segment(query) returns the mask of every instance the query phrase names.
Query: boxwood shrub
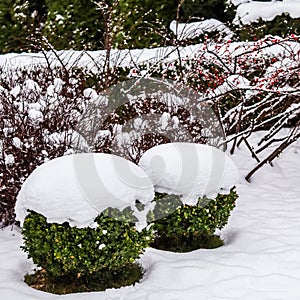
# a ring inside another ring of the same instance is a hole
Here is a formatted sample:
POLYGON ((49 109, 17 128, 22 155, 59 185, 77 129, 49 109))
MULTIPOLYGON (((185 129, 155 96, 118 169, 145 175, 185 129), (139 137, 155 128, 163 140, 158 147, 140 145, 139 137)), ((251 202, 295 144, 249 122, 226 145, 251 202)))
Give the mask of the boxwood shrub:
POLYGON ((24 242, 23 249, 37 266, 41 267, 46 272, 48 277, 57 282, 62 281, 66 283, 79 279, 86 283, 90 282, 91 278, 108 282, 109 286, 105 287, 116 287, 113 282, 115 276, 123 269, 131 266, 153 239, 153 232, 148 227, 139 232, 135 227, 133 223, 125 222, 111 218, 109 213, 101 213, 94 221, 99 225, 95 228, 82 228, 72 227, 66 222, 62 224, 52 223, 48 223, 46 218, 42 215, 35 212, 31 211, 25 219, 22 231, 24 242))
POLYGON ((209 199, 205 197, 199 199, 197 205, 193 206, 181 204, 181 196, 156 193, 154 200, 156 203, 155 208, 148 219, 153 221, 153 228, 156 235, 153 247, 165 250, 183 252, 190 251, 199 248, 214 248, 222 245, 222 241, 218 237, 214 235, 216 229, 221 229, 227 224, 231 211, 235 206, 235 202, 238 196, 233 187, 228 194, 218 194, 215 199, 209 199))

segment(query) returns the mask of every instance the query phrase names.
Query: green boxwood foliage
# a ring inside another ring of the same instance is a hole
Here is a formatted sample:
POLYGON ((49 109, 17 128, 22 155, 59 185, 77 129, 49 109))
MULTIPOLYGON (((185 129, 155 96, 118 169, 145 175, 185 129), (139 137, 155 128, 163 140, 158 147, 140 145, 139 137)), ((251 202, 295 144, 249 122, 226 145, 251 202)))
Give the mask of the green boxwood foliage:
POLYGON ((140 232, 136 230, 133 223, 118 221, 112 218, 106 213, 101 213, 95 220, 99 226, 95 228, 82 228, 72 227, 67 223, 60 224, 54 223, 47 223, 47 219, 42 215, 34 212, 30 212, 24 221, 24 225, 22 231, 24 242, 23 250, 28 253, 28 257, 32 259, 35 264, 43 268, 52 279, 61 280, 63 277, 70 281, 83 277, 108 276, 112 276, 113 272, 117 272, 122 268, 132 264, 149 244, 153 238, 151 229, 144 229, 140 232))
POLYGON ((156 234, 156 239, 153 245, 166 250, 179 251, 192 250, 198 248, 198 245, 205 245, 210 238, 214 235, 216 229, 221 229, 227 224, 230 213, 235 206, 235 202, 238 196, 233 187, 229 194, 218 194, 215 199, 200 198, 196 206, 184 205, 183 206, 179 196, 156 193, 154 200, 156 203, 155 209, 149 219, 154 219, 154 223, 153 228, 156 234))

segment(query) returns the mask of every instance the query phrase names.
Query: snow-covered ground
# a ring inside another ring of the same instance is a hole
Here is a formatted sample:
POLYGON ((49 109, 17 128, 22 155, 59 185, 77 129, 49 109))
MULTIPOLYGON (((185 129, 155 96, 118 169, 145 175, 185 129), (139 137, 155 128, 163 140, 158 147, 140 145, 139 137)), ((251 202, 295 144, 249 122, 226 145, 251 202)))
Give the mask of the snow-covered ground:
MULTIPOLYGON (((251 183, 247 183, 242 177, 255 163, 248 151, 242 146, 232 157, 241 171, 241 177, 237 186, 237 190, 240 196, 228 224, 220 233, 226 244, 218 249, 208 250, 202 249, 183 254, 173 253, 148 248, 140 261, 146 269, 146 273, 142 281, 134 286, 91 293, 73 294, 61 296, 49 294, 29 288, 23 281, 23 276, 32 269, 33 265, 19 247, 22 243, 19 227, 8 227, 0 231, 0 298, 16 300, 52 299, 99 300, 204 300, 234 299, 253 300, 298 300, 300 293, 300 181, 300 140, 291 146, 274 162, 274 167, 265 166, 254 175, 251 183)), ((259 132, 252 139, 257 139, 263 132, 259 132)))
MULTIPOLYGON (((225 242, 223 247, 212 250, 203 249, 183 254, 172 253, 148 248, 140 260, 146 271, 142 281, 134 286, 108 290, 104 292, 87 293, 58 296, 31 289, 23 281, 24 275, 33 269, 33 265, 20 248, 22 241, 19 227, 7 227, 0 231, 0 299, 23 300, 45 299, 106 300, 217 300, 221 299, 264 300, 299 300, 300 294, 300 141, 290 146, 281 157, 274 162, 274 167, 265 166, 254 175, 250 184, 242 178, 256 165, 248 150, 242 147, 232 157, 238 166, 241 175, 237 189, 240 196, 228 224, 220 233, 225 242)), ((249 1, 238 6, 238 14, 245 24, 258 18, 271 19, 277 14, 287 11, 291 12, 292 17, 300 17, 300 0, 286 0, 285 1, 261 2, 249 1)), ((157 62, 167 59, 172 60, 178 58, 175 46, 166 48, 112 51, 111 61, 113 65, 128 66, 150 61, 157 62)), ((71 50, 45 54, 53 66, 58 63, 56 54, 68 67, 74 64, 97 70, 105 61, 105 51, 84 52, 71 50)), ((47 64, 42 54, 11 53, 0 56, 0 66, 10 69, 47 64)), ((191 57, 203 48, 202 44, 179 48, 183 57, 191 57)), ((218 53, 238 53, 240 42, 221 47, 218 53)), ((280 54, 284 48, 277 45, 263 50, 263 54, 280 54)), ((289 43, 295 51, 300 47, 298 43, 289 43)), ((250 138, 259 138, 260 133, 250 138)), ((245 0, 233 0, 237 2, 246 2, 245 0)))

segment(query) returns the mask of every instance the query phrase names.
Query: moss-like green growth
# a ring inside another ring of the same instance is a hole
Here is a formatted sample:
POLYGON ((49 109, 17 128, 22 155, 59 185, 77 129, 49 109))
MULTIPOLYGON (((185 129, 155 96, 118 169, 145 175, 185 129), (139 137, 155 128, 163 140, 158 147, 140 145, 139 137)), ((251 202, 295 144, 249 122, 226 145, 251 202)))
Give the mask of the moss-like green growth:
POLYGON ((218 247, 223 246, 223 242, 218 235, 206 236, 191 236, 188 238, 182 235, 175 238, 168 238, 164 236, 160 236, 156 237, 155 241, 151 245, 151 247, 161 250, 183 253, 203 248, 206 249, 213 249, 218 247))

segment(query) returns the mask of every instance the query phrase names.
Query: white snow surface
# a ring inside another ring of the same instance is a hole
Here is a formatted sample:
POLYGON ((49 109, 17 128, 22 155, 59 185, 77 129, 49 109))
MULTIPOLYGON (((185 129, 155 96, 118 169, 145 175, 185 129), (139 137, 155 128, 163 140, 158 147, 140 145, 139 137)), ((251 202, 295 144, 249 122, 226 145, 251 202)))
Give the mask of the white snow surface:
POLYGON ((213 96, 225 94, 225 93, 234 89, 246 89, 251 90, 251 88, 250 81, 246 78, 240 75, 231 75, 227 77, 225 82, 219 86, 211 93, 212 95, 213 96))
POLYGON ((273 20, 276 16, 284 13, 288 13, 292 18, 300 18, 300 0, 294 0, 272 1, 268 2, 250 1, 242 3, 237 7, 236 15, 234 19, 234 23, 238 24, 240 23, 244 24, 248 24, 257 20, 261 18, 264 20, 269 21, 273 20))
MULTIPOLYGON (((47 293, 28 287, 23 281, 23 276, 34 269, 32 261, 28 260, 20 248, 22 241, 20 230, 16 227, 7 227, 0 231, 0 298, 16 300, 52 300, 56 299, 75 300, 216 300, 224 299, 229 300, 276 300, 298 300, 300 293, 300 237, 299 233, 300 223, 300 141, 292 145, 274 162, 274 166, 265 166, 254 175, 251 183, 245 182, 243 178, 256 162, 243 144, 232 157, 238 166, 241 175, 237 187, 239 198, 226 227, 219 232, 224 240, 226 245, 216 249, 201 249, 184 254, 167 252, 148 248, 140 260, 146 272, 141 282, 131 286, 118 289, 111 289, 101 292, 71 294, 62 296, 47 293)), ((250 138, 252 143, 262 136, 261 132, 250 138)))
POLYGON ((172 32, 176 35, 178 40, 182 40, 194 38, 204 33, 217 31, 218 32, 224 32, 229 39, 233 34, 233 32, 223 23, 218 20, 214 19, 208 19, 203 21, 188 23, 177 23, 174 19, 170 24, 170 28, 172 32))
POLYGON ((141 214, 135 207, 135 201, 138 200, 150 208, 150 203, 153 199, 154 195, 154 190, 152 182, 142 169, 133 163, 115 155, 86 153, 63 156, 49 161, 36 168, 24 183, 17 197, 17 201, 15 207, 16 217, 22 225, 29 210, 32 210, 45 216, 48 222, 62 223, 69 222, 71 226, 84 227, 92 227, 96 226, 94 219, 103 211, 109 207, 121 209, 130 206, 134 209, 139 220, 136 224, 138 228, 142 228, 146 226, 146 218, 147 208, 141 214))
POLYGON ((139 166, 148 174, 152 181, 157 192, 171 194, 182 195, 182 202, 186 204, 195 205, 200 197, 206 196, 214 198, 219 193, 226 194, 237 183, 238 177, 238 170, 235 164, 230 157, 220 150, 212 146, 192 143, 171 143, 161 145, 151 148, 144 153, 139 162, 139 166))
MULTIPOLYGON (((233 42, 229 44, 227 43, 217 44, 218 50, 215 49, 216 44, 206 45, 202 43, 178 48, 172 46, 149 49, 144 49, 122 50, 112 49, 111 53, 110 62, 111 66, 127 67, 132 68, 131 71, 138 71, 134 68, 140 64, 157 63, 162 62, 169 63, 168 70, 173 62, 178 59, 178 49, 181 57, 190 58, 196 57, 200 53, 207 50, 217 52, 220 58, 225 60, 229 52, 232 58, 242 53, 246 50, 250 50, 258 42, 233 42)), ((61 65, 59 61, 63 63, 65 67, 70 68, 75 66, 84 68, 96 73, 99 73, 99 67, 105 64, 106 50, 92 51, 61 50, 54 53, 50 51, 45 53, 47 59, 40 53, 11 53, 0 55, 0 66, 3 70, 7 70, 11 71, 26 68, 31 69, 37 66, 46 66, 48 60, 53 68, 61 65)), ((300 48, 300 44, 296 42, 286 41, 284 46, 276 44, 265 48, 263 46, 260 52, 254 52, 254 55, 265 55, 276 56, 285 55, 291 51, 297 54, 300 48)), ((47 94, 51 96, 58 92, 61 87, 61 83, 56 82, 56 85, 50 85, 48 89, 47 94)), ((21 90, 21 86, 17 86, 9 92, 16 97, 17 97, 21 90)), ((206 57, 216 58, 211 54, 207 53, 206 57)), ((228 62, 228 68, 232 67, 233 62, 231 63, 228 62)), ((105 102, 105 100, 98 97, 97 100, 105 102)), ((283 39, 276 37, 280 40, 283 39)))

